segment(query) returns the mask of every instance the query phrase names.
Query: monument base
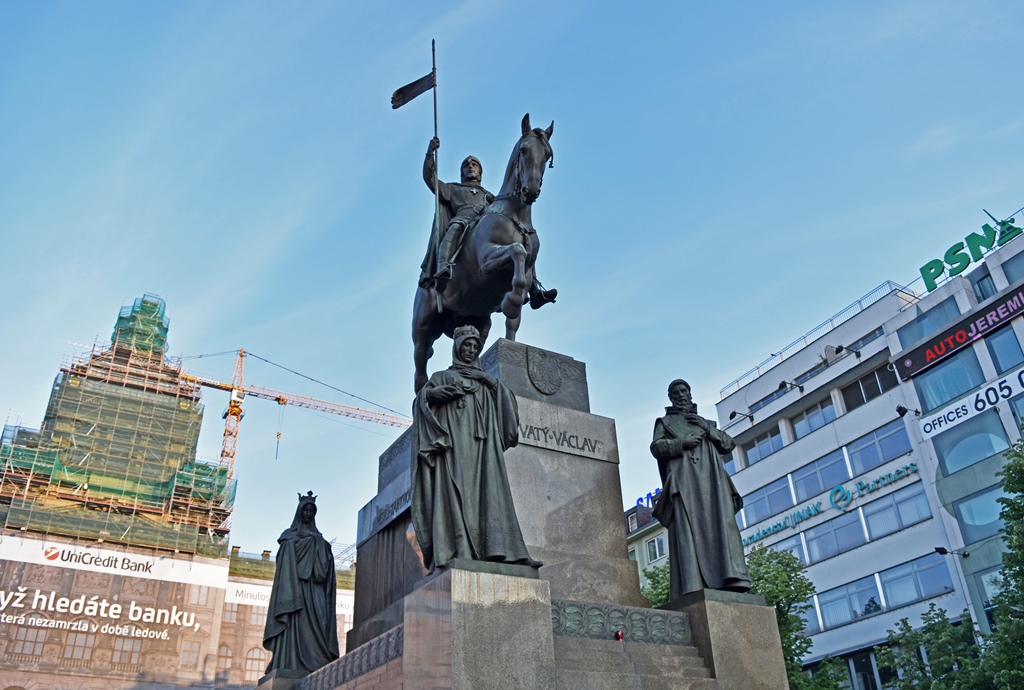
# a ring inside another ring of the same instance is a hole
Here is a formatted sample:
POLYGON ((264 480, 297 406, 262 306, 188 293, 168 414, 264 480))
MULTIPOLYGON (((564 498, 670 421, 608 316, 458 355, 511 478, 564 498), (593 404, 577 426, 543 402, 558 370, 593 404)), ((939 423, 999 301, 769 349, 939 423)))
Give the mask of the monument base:
POLYGON ((257 686, 257 690, 292 690, 299 681, 308 675, 305 671, 297 670, 275 669, 260 678, 257 686))
POLYGON ((664 605, 663 609, 686 613, 690 621, 694 643, 718 684, 719 690, 752 690, 788 688, 788 681, 775 612, 760 595, 714 590, 699 590, 685 595, 664 605))
POLYGON ((568 687, 592 690, 708 690, 787 689, 788 683, 774 611, 755 595, 707 590, 686 595, 660 609, 550 599, 550 584, 545 580, 506 574, 509 566, 476 562, 454 561, 450 567, 424 578, 402 602, 402 623, 296 683, 293 690, 541 690, 568 687))

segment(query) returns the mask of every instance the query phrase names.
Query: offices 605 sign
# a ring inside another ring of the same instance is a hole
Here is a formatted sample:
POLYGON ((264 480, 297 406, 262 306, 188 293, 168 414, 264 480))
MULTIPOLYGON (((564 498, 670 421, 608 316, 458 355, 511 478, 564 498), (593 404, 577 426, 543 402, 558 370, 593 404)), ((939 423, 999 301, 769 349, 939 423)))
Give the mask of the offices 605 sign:
POLYGON ((1024 368, 1010 375, 986 384, 975 393, 952 404, 936 413, 921 417, 920 424, 923 438, 930 438, 942 432, 997 406, 1000 402, 1008 400, 1024 393, 1024 368))

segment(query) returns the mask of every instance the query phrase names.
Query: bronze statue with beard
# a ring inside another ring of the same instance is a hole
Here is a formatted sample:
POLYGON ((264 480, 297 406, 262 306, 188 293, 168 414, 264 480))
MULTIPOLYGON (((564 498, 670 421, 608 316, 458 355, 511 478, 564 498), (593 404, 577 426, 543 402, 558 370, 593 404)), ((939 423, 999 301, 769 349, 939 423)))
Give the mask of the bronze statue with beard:
POLYGON ((305 496, 301 495, 291 526, 280 535, 274 579, 263 637, 263 646, 273 654, 266 673, 276 670, 285 677, 301 677, 339 658, 336 613, 336 584, 335 563, 331 546, 317 529, 315 522, 316 498, 310 490, 305 496))
POLYGON ((749 591, 751 584, 735 515, 742 507, 742 500, 721 460, 721 455, 731 452, 735 446, 734 439, 697 414, 688 382, 678 378, 669 385, 669 396, 672 406, 666 408, 666 415, 656 421, 651 453, 657 459, 663 487, 654 508, 654 516, 668 529, 670 580, 670 600, 675 600, 687 593, 705 589, 749 591))
POLYGON ((480 369, 478 358, 482 340, 476 327, 464 326, 454 330, 453 363, 448 369, 434 373, 418 395, 414 407, 416 460, 414 466, 412 505, 412 519, 425 566, 429 572, 449 564, 453 558, 510 563, 540 567, 541 563, 530 558, 515 511, 504 460, 503 451, 518 444, 518 409, 515 395, 502 383, 480 369))

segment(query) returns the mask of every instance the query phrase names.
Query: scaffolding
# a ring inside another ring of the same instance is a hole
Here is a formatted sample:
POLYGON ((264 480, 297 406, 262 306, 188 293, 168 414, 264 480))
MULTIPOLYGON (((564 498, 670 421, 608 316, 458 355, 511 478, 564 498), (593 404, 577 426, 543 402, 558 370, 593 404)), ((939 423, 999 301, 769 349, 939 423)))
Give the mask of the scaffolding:
POLYGON ((181 364, 165 357, 168 327, 163 299, 147 294, 119 312, 110 345, 60 369, 39 432, 22 428, 5 429, 0 454, 0 514, 7 529, 18 529, 225 557, 236 483, 228 467, 197 461, 195 455, 203 414, 199 386, 182 378, 181 364))

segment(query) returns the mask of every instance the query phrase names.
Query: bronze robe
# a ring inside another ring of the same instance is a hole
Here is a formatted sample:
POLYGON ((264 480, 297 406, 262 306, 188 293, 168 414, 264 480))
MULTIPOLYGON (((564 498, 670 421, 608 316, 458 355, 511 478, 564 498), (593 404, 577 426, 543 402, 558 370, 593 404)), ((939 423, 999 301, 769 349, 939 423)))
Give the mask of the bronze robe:
POLYGON ((670 599, 674 600, 687 593, 707 588, 745 591, 750 588, 750 576, 745 562, 742 543, 734 515, 742 506, 742 501, 719 456, 732 450, 736 444, 730 436, 707 423, 710 429, 706 435, 699 426, 688 421, 685 415, 669 408, 666 415, 656 421, 651 451, 657 460, 664 488, 655 504, 654 515, 668 530, 670 573, 670 599))
POLYGON ((499 381, 497 391, 460 373, 460 364, 435 373, 418 395, 414 408, 416 458, 413 478, 412 519, 425 566, 430 572, 455 558, 529 564, 530 560, 514 508, 503 456, 504 450, 518 444, 518 409, 514 394, 499 381), (468 392, 462 397, 443 404, 428 404, 426 394, 430 389, 456 382, 468 392))
POLYGON ((331 546, 316 529, 299 525, 298 510, 293 526, 280 536, 273 587, 269 604, 262 646, 274 654, 266 672, 278 669, 310 673, 339 657, 336 612, 336 584, 335 563, 331 546))

